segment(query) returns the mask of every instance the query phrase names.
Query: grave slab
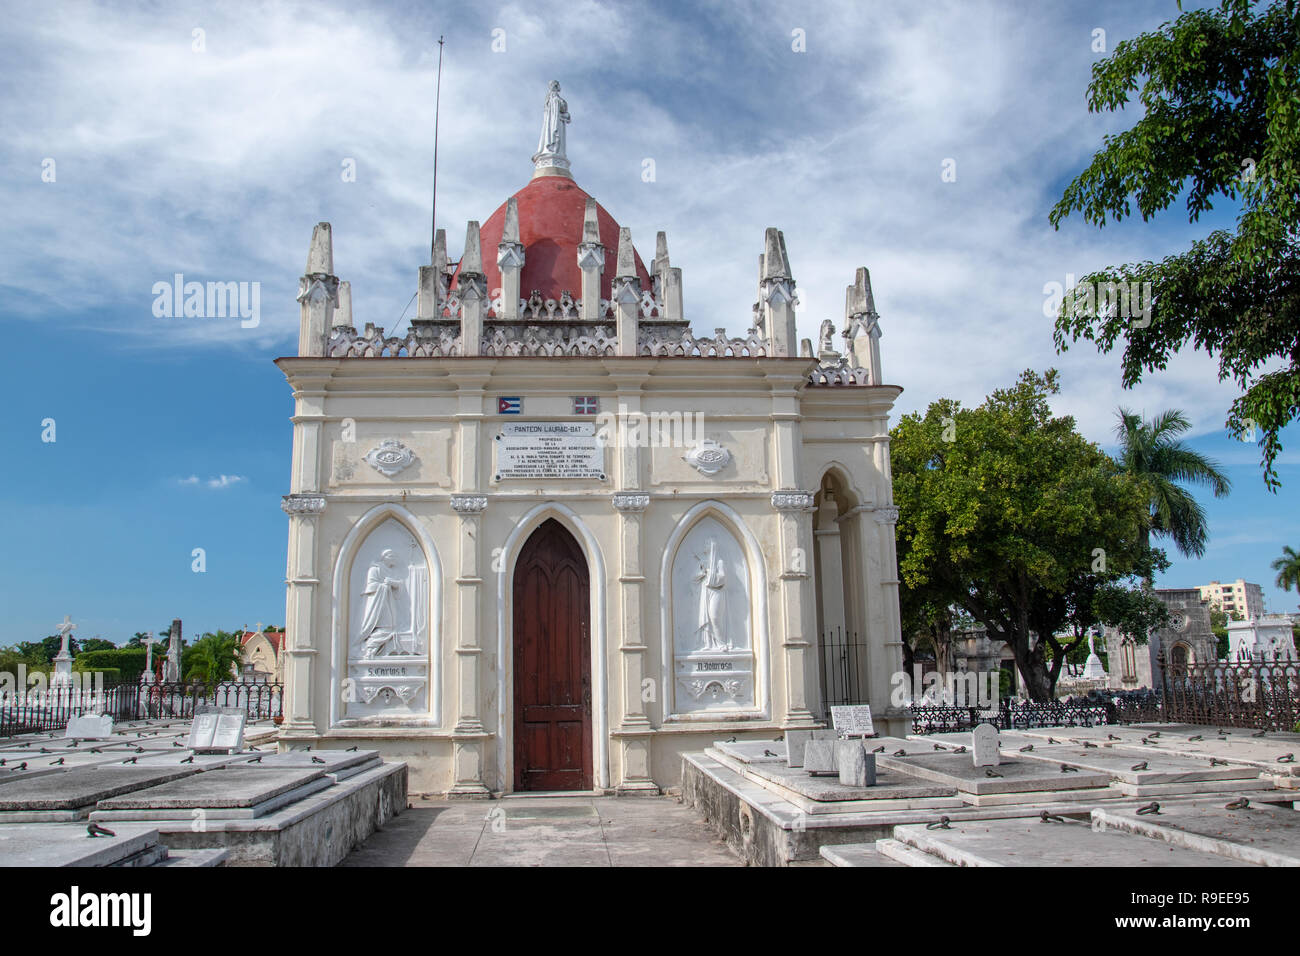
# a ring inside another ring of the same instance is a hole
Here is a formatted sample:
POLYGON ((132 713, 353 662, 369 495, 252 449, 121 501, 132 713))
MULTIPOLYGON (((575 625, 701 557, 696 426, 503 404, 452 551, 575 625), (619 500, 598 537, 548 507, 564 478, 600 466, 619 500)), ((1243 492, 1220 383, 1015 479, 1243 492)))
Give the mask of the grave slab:
POLYGON ((1244 766, 1210 766, 1208 760, 1163 753, 1143 753, 1136 755, 1123 748, 1084 748, 1070 744, 1051 745, 1035 745, 1034 751, 1017 754, 1020 758, 1057 764, 1066 763, 1109 775, 1114 780, 1140 786, 1222 780, 1239 781, 1258 777, 1258 771, 1244 766), (1145 769, 1138 769, 1143 763, 1147 765, 1145 769))
POLYGON ((1139 815, 1134 808, 1097 808, 1092 814, 1094 826, 1136 834, 1163 841, 1173 846, 1213 854, 1226 862, 1239 862, 1269 866, 1300 866, 1300 814, 1294 810, 1254 804, 1240 810, 1228 810, 1222 802, 1192 801, 1160 806, 1160 814, 1139 815))
POLYGON ((323 775, 320 770, 290 769, 270 770, 242 767, 226 767, 108 799, 100 800, 97 810, 133 810, 245 809, 252 808, 320 779, 323 775))
POLYGON ((317 769, 336 779, 344 779, 364 769, 370 769, 380 762, 379 752, 374 750, 343 751, 339 750, 321 750, 317 751, 294 751, 272 754, 241 754, 241 766, 265 769, 317 769))
POLYGON ((1023 819, 955 822, 947 830, 928 830, 923 826, 909 825, 894 827, 894 839, 953 865, 985 867, 1036 866, 1196 867, 1249 865, 1238 861, 1223 859, 1204 851, 1173 846, 1145 837, 1113 831, 1096 832, 1086 823, 1071 821, 1046 823, 1039 819, 1023 819))
POLYGON ((1064 772, 1043 763, 1015 758, 1006 758, 996 767, 975 767, 969 754, 945 753, 931 753, 901 758, 877 755, 878 765, 894 770, 903 770, 923 779, 934 781, 966 793, 978 795, 1034 791, 1045 792, 1106 787, 1110 782, 1109 775, 1092 771, 1064 772), (989 776, 990 771, 999 776, 989 776))
MULTIPOLYGON (((770 741, 715 741, 712 747, 743 763, 786 762, 786 742, 770 741)), ((321 752, 312 752, 317 756, 321 756, 321 752)))
POLYGON ((78 811, 108 798, 190 776, 197 772, 190 768, 162 767, 157 768, 97 766, 71 769, 22 780, 15 780, 0 787, 0 822, 12 819, 5 814, 38 811, 78 811))
POLYGON ((859 787, 841 784, 837 776, 811 776, 801 768, 789 768, 780 763, 744 764, 734 761, 719 751, 705 751, 708 755, 759 784, 793 801, 810 813, 844 812, 874 808, 905 809, 923 809, 962 806, 955 789, 917 778, 903 771, 877 769, 876 785, 867 787, 859 787))
POLYGON ((165 855, 167 849, 159 844, 159 835, 156 828, 140 825, 127 825, 114 829, 114 836, 89 837, 84 823, 32 823, 19 825, 0 825, 0 867, 89 867, 130 865, 133 861, 145 865, 165 855))

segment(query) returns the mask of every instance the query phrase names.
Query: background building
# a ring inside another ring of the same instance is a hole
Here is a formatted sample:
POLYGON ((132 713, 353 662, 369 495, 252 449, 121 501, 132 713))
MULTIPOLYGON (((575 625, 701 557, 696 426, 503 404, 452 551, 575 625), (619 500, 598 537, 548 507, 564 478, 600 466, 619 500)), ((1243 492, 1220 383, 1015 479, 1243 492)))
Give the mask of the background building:
POLYGON ((1265 612, 1263 600, 1262 589, 1259 585, 1246 582, 1242 578, 1228 584, 1214 581, 1197 588, 1202 599, 1208 602, 1211 608, 1224 611, 1231 618, 1238 614, 1241 620, 1262 616, 1265 612))
POLYGON ((1161 684, 1159 656, 1163 648, 1170 668, 1174 669, 1190 664, 1218 661, 1217 642, 1211 626, 1209 602, 1202 600, 1200 588, 1183 589, 1156 589, 1154 593, 1166 606, 1170 615, 1170 625, 1153 632, 1144 646, 1110 628, 1105 630, 1110 688, 1117 689, 1159 688, 1161 684))

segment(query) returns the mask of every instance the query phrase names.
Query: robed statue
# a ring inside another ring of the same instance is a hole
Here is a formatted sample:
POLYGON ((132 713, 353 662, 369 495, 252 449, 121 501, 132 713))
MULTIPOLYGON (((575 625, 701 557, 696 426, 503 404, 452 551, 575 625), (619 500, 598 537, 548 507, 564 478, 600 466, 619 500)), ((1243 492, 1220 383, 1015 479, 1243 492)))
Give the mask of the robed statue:
MULTIPOLYGON (((565 100, 560 96, 560 83, 554 80, 550 82, 544 109, 543 123, 537 152, 533 158, 535 162, 543 158, 553 158, 563 161, 567 160, 565 126, 571 119, 565 100)), ((566 161, 554 165, 567 165, 566 161)))
POLYGON ((401 579, 388 576, 395 567, 396 561, 393 550, 384 550, 379 561, 368 569, 363 595, 366 600, 360 634, 365 646, 364 656, 367 660, 395 651, 398 643, 396 592, 401 585, 401 579))
POLYGON ((711 542, 708 558, 701 562, 699 570, 694 579, 700 586, 698 614, 696 634, 702 635, 701 650, 713 651, 730 650, 730 646, 725 637, 725 590, 727 582, 723 561, 717 558, 716 542, 711 542))

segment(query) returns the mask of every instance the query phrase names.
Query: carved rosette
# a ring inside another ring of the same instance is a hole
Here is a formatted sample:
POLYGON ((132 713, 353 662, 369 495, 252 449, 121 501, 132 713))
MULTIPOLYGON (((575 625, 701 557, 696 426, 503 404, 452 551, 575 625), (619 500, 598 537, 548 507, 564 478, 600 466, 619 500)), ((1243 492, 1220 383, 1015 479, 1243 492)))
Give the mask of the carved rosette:
POLYGON ((450 501, 451 507, 456 513, 464 515, 476 515, 481 514, 486 510, 488 502, 486 496, 480 495, 473 495, 457 494, 451 496, 450 501))
POLYGON ((895 506, 883 506, 875 509, 873 513, 874 520, 878 523, 883 525, 888 524, 892 525, 897 522, 899 515, 899 509, 895 506))
POLYGON ((771 503, 773 508, 779 511, 811 511, 815 509, 815 495, 810 492, 774 492, 771 497, 771 503))
POLYGON ((413 462, 414 456, 412 450, 395 439, 385 439, 363 457, 366 462, 386 476, 391 477, 401 472, 413 462))
POLYGON ((722 470, 732 459, 731 452, 712 439, 701 439, 683 458, 689 465, 706 476, 711 476, 722 470))
POLYGON ((625 513, 635 513, 645 511, 649 503, 649 495, 642 493, 617 493, 612 496, 613 507, 618 511, 625 513))
POLYGON ((326 499, 323 495, 295 493, 283 496, 281 506, 283 511, 290 516, 301 515, 314 516, 324 512, 326 505, 326 499))

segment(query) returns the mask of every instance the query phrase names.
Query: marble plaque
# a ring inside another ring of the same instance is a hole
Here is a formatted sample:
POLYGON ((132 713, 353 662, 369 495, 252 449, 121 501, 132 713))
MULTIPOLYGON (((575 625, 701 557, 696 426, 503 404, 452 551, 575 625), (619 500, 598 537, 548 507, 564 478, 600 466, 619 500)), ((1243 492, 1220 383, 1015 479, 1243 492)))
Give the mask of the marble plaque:
POLYGON ((830 707, 833 726, 840 737, 861 737, 874 735, 870 705, 853 705, 851 706, 834 706, 830 707))
POLYGON ((219 713, 202 713, 195 715, 186 746, 191 749, 201 749, 210 748, 216 732, 219 713))
POLYGON ((595 422, 514 422, 504 424, 495 439, 496 453, 495 480, 527 479, 606 479, 604 446, 597 435, 595 422))

